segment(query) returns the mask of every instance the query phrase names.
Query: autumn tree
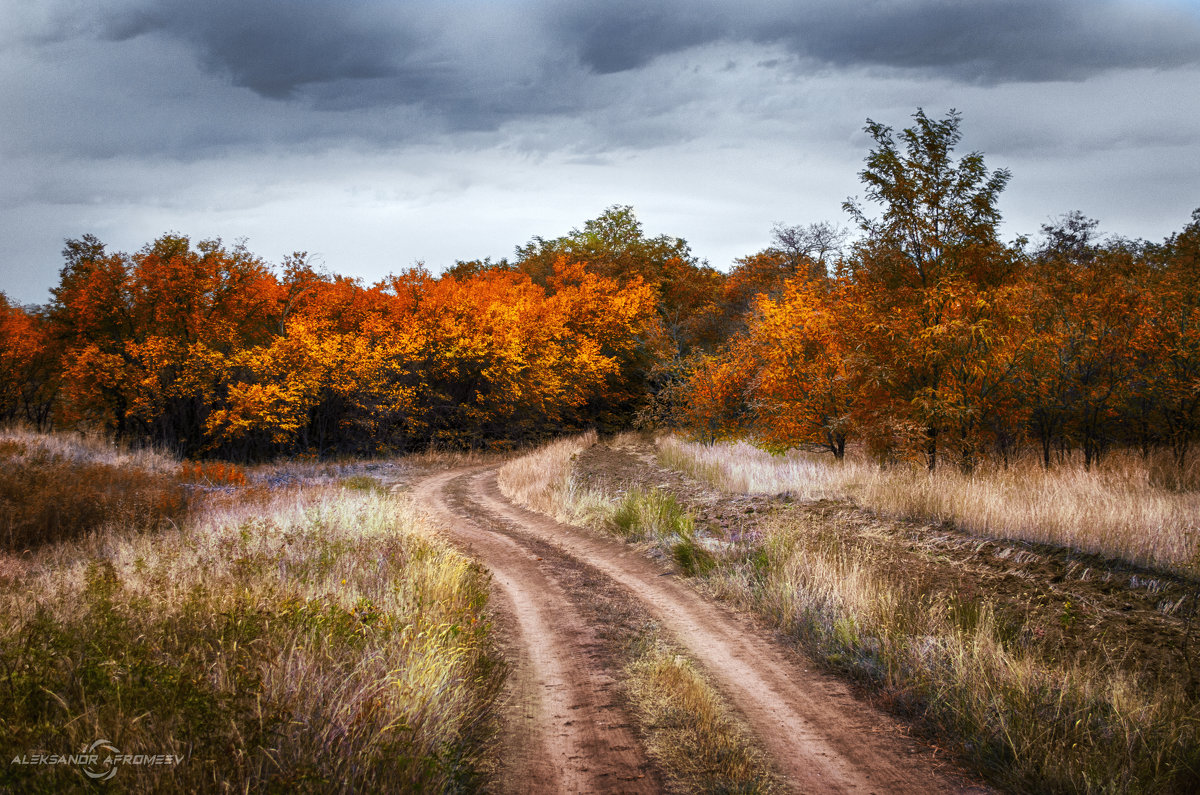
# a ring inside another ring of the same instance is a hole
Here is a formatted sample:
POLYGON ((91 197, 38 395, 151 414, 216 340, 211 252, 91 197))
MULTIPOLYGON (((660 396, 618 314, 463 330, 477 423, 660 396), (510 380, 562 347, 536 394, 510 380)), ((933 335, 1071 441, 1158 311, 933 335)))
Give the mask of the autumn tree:
POLYGON ((1182 232, 1171 236, 1162 247, 1153 252, 1149 289, 1146 294, 1147 314, 1142 330, 1132 346, 1137 353, 1136 372, 1138 381, 1146 386, 1141 402, 1150 416, 1152 426, 1170 450, 1179 469, 1183 468, 1188 455, 1200 437, 1200 209, 1196 209, 1182 232))
POLYGON ((755 365, 751 403, 756 436, 770 448, 779 449, 812 445, 829 451, 839 460, 844 457, 847 440, 853 435, 855 407, 862 393, 851 372, 853 336, 844 325, 846 285, 831 285, 822 280, 800 277, 788 281, 777 300, 761 294, 744 343, 755 365))
POLYGON ((1043 242, 1032 260, 1024 315, 1031 326, 1032 338, 1020 376, 1029 413, 1030 435, 1038 441, 1044 466, 1050 466, 1052 449, 1076 445, 1083 450, 1085 467, 1091 467, 1117 439, 1116 429, 1123 409, 1132 407, 1145 392, 1134 382, 1134 345, 1145 318, 1143 309, 1146 292, 1144 263, 1121 241, 1103 242, 1096 235, 1097 222, 1075 211, 1042 228, 1043 242))
POLYGON ((695 257, 685 240, 667 235, 647 237, 631 206, 616 205, 564 236, 549 240, 539 237, 516 249, 517 266, 537 283, 549 286, 554 270, 560 262, 581 263, 597 275, 625 283, 637 278, 657 291, 657 310, 667 333, 681 353, 686 354, 694 348, 715 344, 715 316, 711 310, 724 276, 695 257))
POLYGON ((38 311, 29 311, 20 306, 10 303, 4 293, 0 291, 0 423, 25 422, 39 429, 47 429, 50 425, 52 412, 59 386, 57 349, 51 336, 44 316, 38 311))
POLYGON ((63 347, 63 375, 71 409, 81 418, 92 418, 121 436, 149 440, 193 453, 204 445, 204 428, 227 357, 248 344, 269 337, 278 324, 279 301, 278 284, 264 263, 239 246, 227 250, 219 241, 203 241, 194 248, 186 237, 166 234, 134 255, 110 254, 94 236, 68 241, 64 251, 65 264, 49 310, 51 329, 63 347))
MULTIPOLYGON (((978 345, 996 319, 995 309, 977 312, 976 308, 998 306, 986 293, 1003 286, 1019 262, 996 237, 1000 216, 996 200, 1011 176, 1006 170, 988 171, 979 152, 955 159, 952 152, 961 139, 960 115, 953 110, 942 120, 934 120, 919 109, 914 115, 915 125, 896 135, 891 127, 869 120, 865 129, 876 142, 860 175, 868 199, 882 210, 874 217, 855 199, 843 204, 863 233, 847 265, 858 294, 858 303, 868 315, 856 365, 867 369, 863 380, 875 384, 889 403, 879 420, 899 428, 915 424, 921 428, 923 455, 931 471, 936 465, 942 433, 961 430, 965 416, 979 411, 978 396, 951 387, 949 365, 960 356, 985 356, 994 344, 978 345)), ((992 379, 974 379, 980 387, 992 379)))

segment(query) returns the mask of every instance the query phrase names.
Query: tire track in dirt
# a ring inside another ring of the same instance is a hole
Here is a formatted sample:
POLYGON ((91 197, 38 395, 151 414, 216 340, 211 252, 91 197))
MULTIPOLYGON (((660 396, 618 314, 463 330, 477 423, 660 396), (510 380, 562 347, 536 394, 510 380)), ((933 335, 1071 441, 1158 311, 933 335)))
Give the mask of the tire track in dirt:
POLYGON ((502 718, 504 724, 499 785, 503 792, 591 792, 650 793, 662 791, 662 784, 631 727, 631 719, 615 700, 615 679, 597 659, 595 631, 571 606, 570 598, 537 553, 513 537, 494 531, 464 492, 471 470, 440 473, 419 483, 413 491, 417 500, 434 514, 448 536, 488 566, 493 576, 493 604, 498 610, 505 656, 511 667, 502 718))
MULTIPOLYGON (((581 565, 591 567, 625 588, 704 668, 772 757, 775 765, 796 791, 807 793, 840 792, 986 792, 967 783, 955 769, 939 770, 927 750, 905 739, 895 719, 855 700, 844 682, 820 673, 732 612, 706 601, 668 571, 623 543, 555 521, 512 504, 498 491, 495 467, 463 474, 451 473, 421 484, 420 493, 431 499, 455 479, 461 489, 459 511, 471 517, 474 528, 493 538, 494 551, 475 545, 487 565, 508 565, 493 554, 516 556, 526 542, 549 544, 581 565)), ((537 594, 541 586, 523 579, 507 580, 508 587, 537 594)))

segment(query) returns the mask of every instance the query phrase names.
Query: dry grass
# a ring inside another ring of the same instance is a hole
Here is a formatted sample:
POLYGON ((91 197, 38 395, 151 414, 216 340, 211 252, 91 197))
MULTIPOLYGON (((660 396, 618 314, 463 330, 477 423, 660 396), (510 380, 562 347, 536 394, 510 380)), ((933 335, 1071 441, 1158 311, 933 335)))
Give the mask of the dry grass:
POLYGON ((1158 462, 1126 454, 1111 454, 1102 465, 1088 472, 1078 465, 1062 465, 1046 471, 1031 458, 1006 467, 985 466, 968 475, 946 466, 931 474, 922 469, 899 465, 885 468, 863 461, 848 460, 839 464, 830 458, 796 452, 776 457, 745 443, 704 446, 665 436, 658 441, 661 462, 702 478, 727 491, 743 493, 790 494, 799 499, 852 499, 863 507, 889 516, 933 522, 947 521, 970 533, 1045 543, 1178 572, 1194 570, 1200 545, 1200 491, 1180 491, 1165 485, 1158 462))
POLYGON ((676 792, 767 793, 780 791, 781 787, 769 770, 762 753, 747 740, 748 731, 733 719, 728 708, 692 661, 659 639, 651 637, 643 642, 645 647, 626 667, 627 680, 625 686, 647 740, 648 751, 670 775, 671 790, 676 792))
POLYGON ((503 465, 498 472, 498 485, 503 494, 514 501, 532 510, 546 514, 564 522, 577 522, 588 515, 604 509, 603 500, 597 495, 585 492, 571 477, 571 462, 577 454, 597 442, 595 430, 577 436, 564 438, 548 444, 503 465))
POLYGON ((180 466, 177 460, 152 448, 136 448, 117 446, 102 436, 93 434, 67 433, 44 434, 16 428, 0 430, 0 451, 11 450, 33 457, 80 463, 102 464, 118 468, 131 469, 157 474, 175 474, 180 466))
MULTIPOLYGON (((148 533, 141 525, 113 525, 75 540, 41 547, 21 558, 5 557, 0 570, 0 746, 12 757, 37 752, 72 754, 94 740, 105 738, 124 753, 178 754, 186 760, 175 766, 119 769, 113 783, 129 791, 295 790, 302 791, 457 791, 476 788, 489 769, 487 749, 502 674, 486 622, 487 573, 428 531, 410 502, 377 489, 331 486, 254 493, 251 501, 222 496, 196 508, 183 524, 148 533)), ((50 792, 79 787, 86 781, 78 765, 33 766, 0 766, 0 788, 50 792)))
MULTIPOLYGON (((724 556, 704 585, 714 594, 767 617, 828 665, 868 684, 881 700, 955 746, 954 750, 1007 790, 1043 792, 1193 792, 1200 789, 1200 707, 1187 691, 1186 676, 1142 680, 1101 659, 1067 665, 1043 657, 1043 650, 1019 628, 1000 621, 987 599, 960 599, 956 593, 928 591, 891 560, 888 552, 835 513, 795 510, 776 513, 760 529, 761 537, 724 556)), ((1117 456, 1093 473, 1066 466, 1046 473, 1033 462, 1004 469, 983 469, 970 476, 949 470, 935 474, 898 467, 886 469, 855 460, 839 464, 799 453, 775 458, 746 444, 705 447, 669 438, 659 439, 659 460, 732 492, 789 493, 800 500, 849 498, 880 513, 926 521, 947 520, 976 533, 1039 541, 1182 570, 1193 560, 1199 495, 1172 491, 1153 484, 1153 471, 1138 460, 1117 456)))
POLYGON ((1019 632, 998 622, 987 601, 958 599, 954 594, 927 594, 880 559, 870 541, 830 518, 797 511, 780 513, 767 522, 760 542, 725 560, 705 584, 721 597, 766 616, 826 664, 870 685, 881 700, 955 746, 954 750, 1007 790, 1038 792, 1195 792, 1200 785, 1200 708, 1178 685, 1145 685, 1107 665, 1063 665, 1041 659, 1036 649, 1025 645, 1019 632))
POLYGON ((151 530, 180 521, 188 508, 188 492, 175 476, 175 463, 153 453, 125 454, 91 443, 73 443, 69 437, 44 437, 18 432, 0 434, 0 549, 16 552, 34 549, 41 545, 81 537, 109 526, 134 526, 151 530))

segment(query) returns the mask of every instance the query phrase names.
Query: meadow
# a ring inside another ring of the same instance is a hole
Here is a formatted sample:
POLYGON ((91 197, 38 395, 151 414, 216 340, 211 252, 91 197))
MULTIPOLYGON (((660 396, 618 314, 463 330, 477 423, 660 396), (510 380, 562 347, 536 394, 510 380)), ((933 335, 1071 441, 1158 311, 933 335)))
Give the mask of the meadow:
POLYGON ((1097 465, 1086 469, 1079 460, 1046 469, 1030 456, 1007 464, 991 460, 968 472, 948 466, 933 472, 903 464, 887 466, 853 453, 840 463, 825 455, 795 450, 776 456, 746 442, 704 445, 665 435, 658 445, 659 459, 732 493, 787 494, 803 500, 850 499, 862 507, 895 518, 948 523, 974 534, 1043 543, 1178 572, 1195 572, 1200 541, 1200 463, 1193 462, 1181 472, 1161 455, 1144 457, 1132 451, 1114 452, 1097 465))
MULTIPOLYGON (((10 431, 0 435, 0 539, 0 744, 21 755, 76 754, 101 738, 123 754, 169 755, 183 761, 154 767, 120 766, 112 776, 127 791, 279 790, 316 791, 466 791, 476 789, 492 767, 489 739, 496 730, 493 708, 504 676, 486 616, 488 573, 440 540, 405 495, 394 494, 368 475, 330 476, 337 468, 298 467, 294 478, 280 465, 259 471, 223 464, 187 465, 155 452, 122 450, 99 441, 10 431)), ((55 792, 78 787, 105 769, 62 764, 3 766, 0 785, 24 791, 55 792)))

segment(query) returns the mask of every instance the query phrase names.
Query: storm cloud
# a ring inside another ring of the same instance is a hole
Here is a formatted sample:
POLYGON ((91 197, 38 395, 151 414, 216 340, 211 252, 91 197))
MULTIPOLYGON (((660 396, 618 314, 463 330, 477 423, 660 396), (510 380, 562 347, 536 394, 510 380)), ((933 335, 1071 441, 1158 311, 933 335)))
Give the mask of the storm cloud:
POLYGON ((836 217, 861 165, 867 116, 901 127, 915 108, 964 111, 965 145, 1014 170, 1012 220, 1028 225, 1075 207, 1129 225, 1114 231, 1149 237, 1178 226, 1195 201, 1200 71, 1200 7, 1196 2, 1109 0, 748 0, 473 1, 193 0, 0 0, 0 104, 7 110, 0 134, 0 288, 34 300, 52 278, 62 237, 96 231, 119 247, 171 230, 266 241, 269 257, 298 248, 320 248, 332 267, 372 274, 421 259, 444 265, 456 257, 503 256, 532 234, 558 235, 615 202, 635 204, 653 230, 681 234, 719 266, 765 242, 771 223, 836 217))
MULTIPOLYGON (((523 115, 570 114, 603 100, 603 88, 590 78, 642 69, 658 58, 713 44, 778 45, 797 58, 794 69, 871 67, 914 72, 931 77, 996 84, 1017 81, 1081 80, 1107 70, 1135 68, 1166 69, 1200 63, 1200 15, 1184 4, 1094 0, 877 0, 785 2, 762 0, 732 4, 703 0, 610 0, 606 2, 431 2, 244 0, 140 0, 126 3, 60 4, 58 14, 47 13, 40 40, 58 42, 88 36, 118 44, 147 36, 165 43, 163 58, 191 57, 200 68, 268 100, 304 103, 313 108, 334 112, 416 106, 456 129, 486 129, 523 115)), ((665 93, 660 99, 666 107, 674 97, 665 93)))
POLYGON ((1167 68, 1197 63, 1200 58, 1200 19, 1183 5, 1085 0, 902 0, 842 2, 746 3, 626 2, 574 5, 556 25, 584 62, 599 74, 636 68, 661 55, 705 43, 736 40, 784 44, 791 52, 823 64, 845 67, 870 66, 915 70, 952 79, 988 82, 1078 80, 1112 68, 1167 68))

